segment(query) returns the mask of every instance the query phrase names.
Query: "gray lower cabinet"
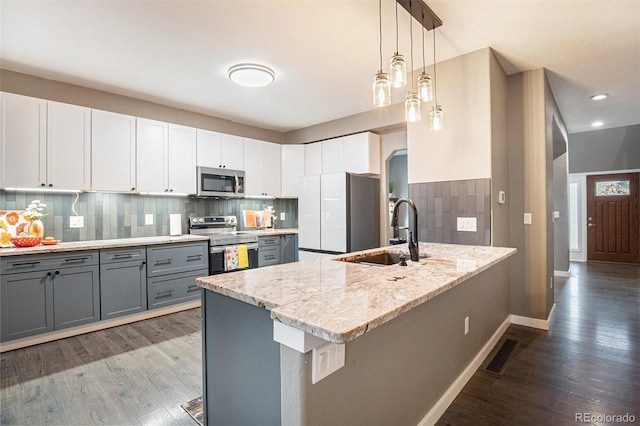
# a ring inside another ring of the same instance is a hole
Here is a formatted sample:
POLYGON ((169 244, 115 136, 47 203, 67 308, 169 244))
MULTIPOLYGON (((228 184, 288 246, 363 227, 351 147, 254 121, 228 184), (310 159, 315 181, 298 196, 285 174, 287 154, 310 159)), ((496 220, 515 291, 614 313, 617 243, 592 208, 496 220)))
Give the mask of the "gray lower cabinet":
POLYGON ((259 237, 259 246, 258 255, 259 257, 258 266, 261 267, 285 263, 294 262, 298 260, 298 238, 297 234, 287 234, 264 237, 259 237))
POLYGON ((100 250, 100 286, 101 308, 101 319, 103 320, 145 311, 147 310, 146 255, 145 246, 137 248, 121 249, 108 249, 100 250))
POLYGON ((36 255, 14 256, 1 259, 0 300, 0 341, 7 341, 31 336, 43 333, 98 321, 100 317, 99 278, 98 255, 97 251, 87 251, 70 253, 65 255, 36 255))
POLYGON ((171 244, 147 247, 147 257, 149 261, 147 273, 147 286, 148 308, 153 309, 183 302, 200 299, 200 289, 195 282, 196 278, 209 275, 208 268, 208 242, 199 242, 197 243, 171 244))

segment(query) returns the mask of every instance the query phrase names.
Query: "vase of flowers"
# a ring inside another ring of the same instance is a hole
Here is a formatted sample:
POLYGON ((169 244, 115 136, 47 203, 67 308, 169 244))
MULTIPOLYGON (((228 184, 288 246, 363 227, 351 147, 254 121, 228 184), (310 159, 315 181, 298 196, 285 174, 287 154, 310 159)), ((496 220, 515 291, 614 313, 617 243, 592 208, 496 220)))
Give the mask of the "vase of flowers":
POLYGON ((48 215, 44 210, 47 206, 39 200, 32 200, 23 214, 25 218, 29 223, 27 227, 27 233, 32 236, 40 237, 44 237, 44 227, 42 219, 48 215))

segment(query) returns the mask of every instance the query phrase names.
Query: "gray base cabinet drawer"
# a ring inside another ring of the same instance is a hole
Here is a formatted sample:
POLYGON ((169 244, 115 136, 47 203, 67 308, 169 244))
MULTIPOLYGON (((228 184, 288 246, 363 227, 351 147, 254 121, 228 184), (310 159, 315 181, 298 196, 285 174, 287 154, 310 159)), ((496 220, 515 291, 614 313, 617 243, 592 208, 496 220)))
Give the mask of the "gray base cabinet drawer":
POLYGON ((176 244, 153 246, 147 246, 148 272, 148 277, 153 277, 168 274, 172 274, 184 272, 192 272, 195 270, 208 269, 208 242, 200 243, 176 244))
POLYGON ((104 264, 100 266, 100 291, 101 319, 103 320, 145 311, 147 310, 146 271, 146 262, 144 261, 126 262, 120 262, 104 264))
POLYGON ((167 275, 147 279, 148 296, 148 309, 158 308, 191 300, 198 300, 200 297, 200 288, 196 285, 195 281, 197 277, 209 276, 208 269, 204 269, 190 274, 167 275))
POLYGON ((259 244, 259 248, 280 247, 280 236, 271 236, 269 237, 259 237, 258 240, 259 244))
POLYGON ((277 247, 271 248, 259 248, 258 253, 258 267, 262 267, 266 266, 275 265, 280 263, 280 249, 279 244, 277 247))
POLYGON ((146 260, 146 250, 145 246, 140 246, 142 247, 130 248, 104 249, 100 250, 100 263, 102 264, 118 262, 133 261, 141 261, 146 260))
POLYGON ((0 265, 2 274, 8 274, 39 271, 53 269, 97 265, 99 264, 98 250, 92 251, 70 252, 64 254, 31 255, 9 256, 0 258, 0 265))

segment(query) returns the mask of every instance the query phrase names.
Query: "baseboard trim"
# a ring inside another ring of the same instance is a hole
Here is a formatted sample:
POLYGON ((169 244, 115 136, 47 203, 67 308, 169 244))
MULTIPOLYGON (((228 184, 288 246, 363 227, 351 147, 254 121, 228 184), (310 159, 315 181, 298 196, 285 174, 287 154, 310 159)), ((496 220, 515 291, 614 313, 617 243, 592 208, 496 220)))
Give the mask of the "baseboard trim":
POLYGON ((91 332, 105 329, 126 324, 182 311, 199 307, 201 306, 201 299, 150 310, 139 313, 108 320, 100 321, 89 324, 47 333, 31 337, 28 337, 0 344, 0 353, 48 342, 91 332))
POLYGON ((549 325, 556 306, 555 302, 552 307, 546 320, 515 315, 511 314, 511 323, 513 324, 536 328, 548 331, 550 327, 549 325))
POLYGON ((561 271, 555 270, 554 272, 554 276, 568 278, 571 276, 571 271, 570 269, 567 271, 561 271))
POLYGON ((470 363, 441 397, 437 402, 420 422, 418 426, 433 426, 445 412, 467 383, 470 380, 486 358, 491 352, 499 340, 505 332, 511 323, 511 316, 508 316, 470 363))

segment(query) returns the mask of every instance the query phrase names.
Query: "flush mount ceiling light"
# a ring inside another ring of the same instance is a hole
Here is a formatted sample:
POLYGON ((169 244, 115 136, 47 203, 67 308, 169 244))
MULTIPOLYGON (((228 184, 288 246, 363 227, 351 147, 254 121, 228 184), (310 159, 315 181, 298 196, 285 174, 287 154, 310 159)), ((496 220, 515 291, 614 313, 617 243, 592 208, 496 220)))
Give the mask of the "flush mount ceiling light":
POLYGON ((589 98, 596 101, 598 100, 602 100, 606 98, 607 98, 608 94, 597 94, 592 96, 589 98))
POLYGON ((602 121, 595 121, 590 124, 594 127, 600 127, 604 125, 604 122, 602 121))
POLYGON ((248 63, 233 65, 228 71, 228 76, 230 80, 239 85, 246 87, 263 87, 272 83, 275 79, 275 72, 271 69, 263 65, 248 63))

